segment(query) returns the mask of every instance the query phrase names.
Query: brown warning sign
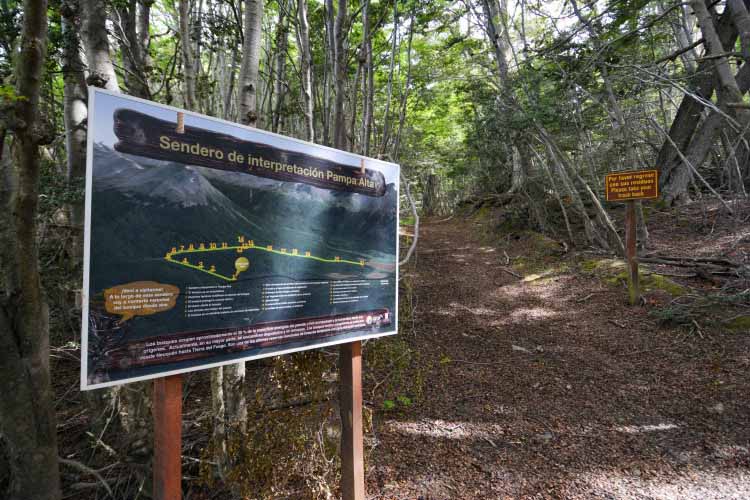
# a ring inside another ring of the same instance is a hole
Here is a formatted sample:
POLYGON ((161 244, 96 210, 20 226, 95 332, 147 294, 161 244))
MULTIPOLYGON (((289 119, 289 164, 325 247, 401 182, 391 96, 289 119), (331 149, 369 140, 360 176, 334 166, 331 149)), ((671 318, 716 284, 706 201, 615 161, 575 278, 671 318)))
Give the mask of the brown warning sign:
POLYGON ((622 201, 644 199, 653 199, 658 198, 658 172, 655 170, 644 170, 640 171, 629 171, 607 174, 605 178, 606 196, 606 201, 622 201))

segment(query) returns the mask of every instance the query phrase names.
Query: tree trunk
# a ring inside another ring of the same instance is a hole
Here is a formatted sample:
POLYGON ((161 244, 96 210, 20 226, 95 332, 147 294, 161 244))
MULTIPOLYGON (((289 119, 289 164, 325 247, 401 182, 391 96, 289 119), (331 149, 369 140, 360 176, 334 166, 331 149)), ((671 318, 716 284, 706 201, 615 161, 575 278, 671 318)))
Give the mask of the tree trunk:
POLYGON ((306 134, 306 139, 311 142, 315 142, 314 111, 314 104, 312 94, 312 56, 310 47, 309 28, 309 24, 307 14, 307 0, 298 0, 297 4, 298 8, 298 33, 299 41, 300 61, 301 81, 304 119, 306 134))
POLYGON ((404 88, 402 91, 401 98, 398 127, 391 152, 391 160, 395 162, 399 159, 401 137, 406 116, 406 112, 407 102, 410 90, 412 75, 412 62, 411 58, 415 16, 414 12, 412 9, 407 45, 407 76, 404 88))
POLYGON ((110 50, 106 25, 106 3, 102 0, 82 0, 81 4, 82 20, 82 32, 89 75, 86 82, 90 85, 113 91, 119 91, 119 85, 110 54, 110 50))
POLYGON ((151 41, 149 29, 150 25, 150 10, 155 0, 139 0, 137 24, 137 32, 138 40, 141 51, 142 70, 147 76, 153 68, 153 61, 150 52, 150 45, 151 41))
POLYGON ((279 1, 279 7, 278 20, 276 26, 276 51, 274 76, 274 101, 272 117, 272 131, 278 133, 280 132, 282 124, 282 113, 286 92, 286 64, 288 45, 288 17, 287 13, 288 5, 286 1, 279 1))
MULTIPOLYGON (((81 57, 81 49, 76 18, 79 10, 76 0, 69 0, 61 5, 62 35, 63 39, 62 50, 62 69, 64 82, 63 93, 63 105, 66 152, 66 179, 69 186, 73 186, 84 181, 86 165, 86 151, 87 91, 84 72, 85 67, 81 57)), ((76 228, 77 233, 72 242, 70 250, 71 258, 75 265, 79 265, 83 255, 84 204, 83 200, 69 203, 68 216, 70 225, 76 228)))
POLYGON ((732 14, 732 19, 733 23, 737 29, 740 39, 743 58, 747 62, 750 58, 750 16, 743 0, 727 0, 727 5, 732 14))
POLYGON ((123 81, 128 93, 135 96, 147 99, 151 98, 150 90, 148 84, 143 57, 145 47, 141 47, 141 38, 137 31, 137 12, 138 8, 136 0, 129 0, 116 9, 117 15, 115 25, 119 33, 120 48, 123 70, 123 81))
POLYGON ((350 123, 349 128, 352 132, 352 137, 350 143, 351 149, 354 150, 357 142, 357 138, 355 134, 358 109, 358 92, 361 86, 362 87, 363 95, 366 91, 362 75, 365 62, 363 50, 359 49, 357 56, 358 62, 353 82, 351 83, 350 102, 350 106, 349 110, 350 116, 350 123))
POLYGON ((226 414, 225 397, 223 383, 224 378, 223 371, 223 367, 218 367, 211 370, 210 377, 212 404, 212 408, 213 428, 212 432, 214 457, 217 465, 218 476, 223 479, 226 475, 227 455, 226 414))
POLYGON ((261 33, 261 26, 263 14, 263 0, 247 0, 244 17, 244 35, 243 52, 239 80, 239 105, 240 123, 255 127, 258 119, 257 104, 258 74, 259 70, 261 33))
POLYGON ((397 55, 399 27, 399 23, 398 2, 394 1, 393 14, 393 21, 392 42, 389 66, 389 71, 387 85, 387 94, 385 108, 383 116, 383 131, 382 140, 380 146, 380 156, 384 155, 388 146, 390 131, 390 111, 393 93, 393 82, 395 62, 397 55))
POLYGON ((426 177, 423 189, 422 200, 422 211, 424 216, 431 216, 435 215, 437 211, 439 191, 439 177, 433 172, 429 172, 426 177))
MULTIPOLYGON (((146 462, 150 456, 151 442, 150 383, 137 383, 126 386, 117 386, 90 395, 90 400, 95 406, 102 407, 107 404, 113 404, 117 410, 120 423, 123 429, 129 436, 127 454, 137 462, 146 462)), ((88 83, 119 92, 119 87, 110 55, 106 28, 105 24, 106 20, 104 5, 101 0, 83 0, 83 33, 89 72, 88 83)))
MULTIPOLYGON (((679 11, 679 23, 671 23, 676 42, 679 49, 686 49, 693 44, 693 31, 688 25, 688 18, 689 12, 684 4, 679 11)), ((697 68, 695 52, 691 49, 681 54, 680 57, 684 64, 688 74, 694 74, 697 68)), ((662 13, 666 10, 666 7, 660 4, 662 13)))
POLYGON ((526 175, 521 152, 517 146, 513 144, 512 148, 512 162, 511 185, 509 193, 514 193, 518 192, 523 188, 526 179, 526 175))
MULTIPOLYGON (((750 85, 750 72, 747 65, 742 66, 735 78, 725 57, 715 57, 709 60, 706 70, 714 66, 714 76, 719 84, 717 92, 721 106, 727 102, 739 102, 750 85)), ((714 143, 717 134, 723 125, 724 117, 716 112, 712 112, 700 125, 699 129, 688 140, 689 147, 684 155, 695 168, 699 168, 714 143)), ((692 176, 690 168, 678 158, 679 163, 673 163, 671 169, 668 164, 662 164, 661 186, 662 196, 667 205, 689 200, 688 189, 692 176)), ((727 39, 722 39, 722 30, 717 31, 710 13, 703 2, 694 0, 690 3, 694 10, 707 47, 707 55, 717 56, 732 48, 727 46, 727 39)), ((742 125, 750 119, 747 110, 738 110, 728 109, 729 115, 734 114, 742 125)), ((677 120, 680 116, 679 112, 668 134, 672 137, 677 120)), ((694 129, 698 121, 694 116, 694 124, 682 126, 686 129, 694 129)), ((722 16, 722 21, 731 23, 729 12, 722 16)), ((732 45, 737 35, 736 29, 732 29, 732 45)), ((669 150, 679 157, 677 150, 673 144, 669 150)), ((683 139, 687 134, 683 132, 677 139, 683 139)), ((704 65, 705 59, 699 66, 701 69, 704 65)), ((672 139, 679 148, 680 143, 672 139)), ((724 28, 724 34, 731 30, 724 28)))
POLYGON ((182 58, 182 77, 185 83, 184 105, 186 109, 196 109, 195 82, 195 64, 193 56, 193 43, 190 36, 190 0, 179 0, 178 12, 180 20, 180 47, 182 58))
MULTIPOLYGON (((702 137, 702 133, 696 133, 705 105, 692 96, 685 94, 669 129, 669 136, 671 140, 665 140, 657 157, 656 164, 659 169, 659 181, 662 192, 669 193, 669 197, 664 199, 668 204, 688 202, 689 198, 687 188, 691 176, 689 168, 682 162, 676 148, 671 144, 674 143, 681 151, 685 151, 692 146, 693 139, 700 141, 702 137)), ((690 86, 692 93, 699 98, 709 100, 714 90, 714 77, 710 70, 713 64, 712 60, 703 59, 698 65, 696 71, 690 78, 690 86)), ((719 18, 716 29, 724 51, 732 51, 737 37, 737 30, 732 22, 729 13, 723 13, 719 18)))
POLYGON ((234 39, 232 42, 231 61, 226 78, 228 81, 226 87, 226 91, 223 97, 222 105, 223 109, 222 115, 223 119, 228 120, 232 119, 232 105, 234 93, 235 79, 238 56, 237 42, 234 39))
POLYGON ((57 500, 61 497, 55 414, 49 368, 49 312, 40 282, 37 235, 37 213, 39 193, 40 163, 39 145, 44 142, 39 125, 39 98, 47 44, 47 0, 25 0, 23 4, 23 21, 18 62, 15 67, 16 93, 25 98, 16 102, 14 115, 7 121, 13 134, 13 165, 4 158, 0 166, 0 312, 0 392, 0 438, 8 455, 9 471, 8 489, 1 496, 10 500, 57 500))
POLYGON ((364 53, 363 82, 363 107, 362 124, 361 151, 363 155, 369 156, 371 130, 373 101, 373 85, 374 81, 373 76, 372 44, 369 21, 370 0, 364 0, 362 15, 363 33, 363 40, 362 45, 364 53))
MULTIPOLYGON (((707 54, 713 58, 714 73, 718 79, 719 85, 717 92, 720 103, 725 104, 726 102, 737 103, 742 101, 742 94, 738 86, 726 56, 722 55, 724 51, 720 38, 715 29, 712 17, 703 0, 691 0, 690 4, 693 8, 703 35, 707 50, 707 54)), ((733 112, 742 126, 750 120, 750 110, 738 109, 733 112)))
POLYGON ((508 69, 507 56, 508 46, 506 42, 506 38, 499 32, 502 22, 499 16, 507 16, 507 7, 504 0, 500 0, 501 4, 498 4, 498 0, 482 0, 482 4, 486 20, 486 29, 488 37, 495 53, 496 65, 501 88, 505 87, 508 75, 508 69))
POLYGON ((338 6, 334 23, 334 36, 335 40, 334 51, 334 74, 335 82, 334 123, 334 147, 343 150, 347 149, 347 143, 345 117, 344 109, 345 101, 345 91, 347 76, 347 42, 346 44, 347 32, 346 25, 348 16, 347 11, 348 4, 346 0, 338 0, 338 6))
POLYGON ((195 109, 196 103, 196 93, 195 84, 196 77, 194 71, 195 67, 193 59, 192 43, 190 33, 190 0, 179 0, 179 29, 183 71, 184 85, 184 107, 191 110, 195 109))
POLYGON ((324 94, 323 101, 324 105, 323 114, 323 144, 330 146, 332 145, 331 131, 333 114, 332 111, 335 106, 332 106, 331 99, 332 81, 335 81, 334 67, 335 55, 335 37, 333 0, 325 0, 326 53, 326 65, 324 69, 324 79, 323 88, 324 94))

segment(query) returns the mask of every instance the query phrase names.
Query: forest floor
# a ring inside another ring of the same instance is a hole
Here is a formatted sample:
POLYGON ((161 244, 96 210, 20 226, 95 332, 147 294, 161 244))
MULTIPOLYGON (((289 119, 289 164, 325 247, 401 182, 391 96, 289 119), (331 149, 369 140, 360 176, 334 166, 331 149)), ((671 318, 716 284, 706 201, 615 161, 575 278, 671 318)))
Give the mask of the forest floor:
MULTIPOLYGON (((403 277, 409 282, 414 316, 401 326, 401 336, 419 356, 408 378, 425 380, 417 398, 405 398, 375 412, 367 474, 369 498, 430 500, 524 498, 750 499, 750 329, 729 329, 708 319, 682 326, 662 325, 653 313, 670 302, 655 289, 641 306, 629 307, 624 285, 593 272, 595 252, 549 252, 541 256, 533 239, 522 233, 487 236, 487 225, 479 219, 456 218, 423 220, 418 255, 403 277)), ((651 249, 681 255, 732 253, 736 257, 747 249, 746 220, 724 225, 716 209, 689 207, 677 212, 653 214, 651 249)), ((679 286, 690 293, 714 285, 684 278, 679 286)))
MULTIPOLYGON (((365 345, 365 403, 372 418, 366 433, 367 492, 370 500, 547 499, 749 499, 750 491, 750 303, 747 299, 750 282, 737 281, 732 292, 721 278, 695 276, 689 269, 652 266, 663 276, 644 275, 645 303, 629 307, 620 264, 610 256, 587 248, 569 248, 537 233, 508 228, 493 211, 480 211, 473 216, 423 220, 417 254, 402 271, 400 333, 365 345), (701 301, 724 288, 718 303, 701 301)), ((645 254, 718 256, 746 264, 750 263, 750 203, 744 204, 734 219, 720 215, 719 206, 694 205, 668 212, 650 211, 651 242, 645 254)), ((53 367, 61 456, 95 466, 117 489, 113 498, 130 498, 138 483, 127 461, 91 433, 93 416, 79 393, 76 345, 53 347, 53 367)), ((205 453, 210 415, 208 376, 187 377, 185 444, 186 499, 236 498, 224 489, 205 487, 196 464, 205 453)), ((108 498, 97 482, 79 470, 64 468, 65 499, 108 498)), ((273 498, 307 498, 311 495, 281 494, 273 498)), ((326 477, 334 491, 335 472, 326 477)))

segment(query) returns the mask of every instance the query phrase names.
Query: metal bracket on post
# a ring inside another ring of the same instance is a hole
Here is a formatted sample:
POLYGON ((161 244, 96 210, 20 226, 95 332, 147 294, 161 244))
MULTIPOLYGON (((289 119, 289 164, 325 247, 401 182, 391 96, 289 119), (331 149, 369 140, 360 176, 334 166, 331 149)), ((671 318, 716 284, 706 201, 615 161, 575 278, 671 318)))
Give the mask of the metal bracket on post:
POLYGON ((365 500, 363 427, 362 422, 362 359, 361 355, 362 345, 361 340, 350 343, 342 344, 340 348, 340 409, 342 424, 341 451, 342 471, 341 487, 342 493, 342 500, 365 500))

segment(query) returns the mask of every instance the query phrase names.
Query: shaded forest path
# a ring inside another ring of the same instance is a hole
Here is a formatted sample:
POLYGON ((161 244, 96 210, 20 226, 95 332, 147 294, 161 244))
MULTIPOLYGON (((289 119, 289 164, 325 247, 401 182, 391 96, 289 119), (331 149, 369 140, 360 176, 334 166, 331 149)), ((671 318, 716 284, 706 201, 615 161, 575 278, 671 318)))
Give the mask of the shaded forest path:
POLYGON ((427 500, 517 498, 750 498, 750 479, 747 336, 718 338, 706 332, 704 338, 676 329, 661 329, 644 308, 628 308, 624 291, 579 271, 572 255, 556 258, 560 271, 550 278, 524 282, 502 269, 508 253, 511 263, 531 250, 508 245, 505 250, 484 244, 478 227, 471 220, 455 218, 446 221, 428 220, 423 225, 416 262, 403 272, 413 285, 414 315, 402 324, 402 335, 417 354, 410 377, 424 379, 423 394, 412 404, 376 413, 367 475, 370 498, 427 500))

